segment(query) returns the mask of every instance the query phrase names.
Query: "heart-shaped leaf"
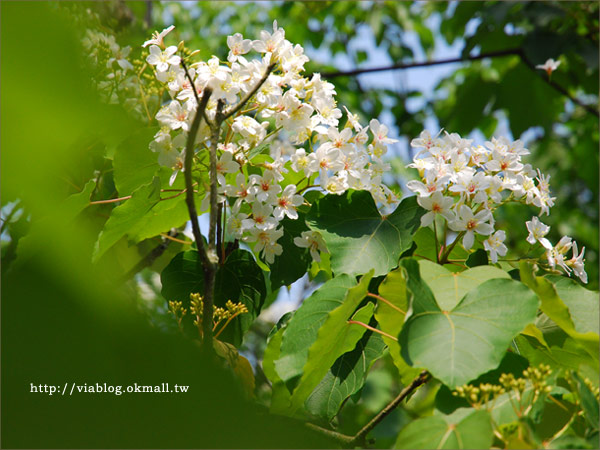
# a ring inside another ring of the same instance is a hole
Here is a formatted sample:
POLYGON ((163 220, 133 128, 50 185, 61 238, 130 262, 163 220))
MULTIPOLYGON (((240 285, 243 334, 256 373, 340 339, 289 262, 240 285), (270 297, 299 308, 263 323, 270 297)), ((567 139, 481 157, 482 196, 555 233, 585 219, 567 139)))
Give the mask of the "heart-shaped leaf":
POLYGON ((460 272, 452 272, 438 264, 425 260, 419 261, 421 278, 425 281, 432 291, 438 304, 442 310, 450 310, 470 291, 482 283, 490 279, 499 278, 510 278, 508 273, 498 268, 491 266, 479 266, 460 272))
POLYGON ((442 311, 438 305, 415 294, 413 302, 413 313, 405 324, 400 335, 400 343, 404 359, 414 366, 423 367, 451 388, 462 385, 499 365, 513 337, 535 320, 539 301, 534 293, 521 283, 510 279, 492 279, 481 284, 469 292, 451 311, 442 311))

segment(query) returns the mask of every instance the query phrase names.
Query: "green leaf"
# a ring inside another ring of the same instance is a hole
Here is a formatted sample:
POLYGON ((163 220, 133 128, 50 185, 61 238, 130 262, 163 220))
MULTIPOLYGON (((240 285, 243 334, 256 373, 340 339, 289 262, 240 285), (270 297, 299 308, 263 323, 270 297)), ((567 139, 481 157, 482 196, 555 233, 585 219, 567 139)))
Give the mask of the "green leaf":
MULTIPOLYGON (((260 312, 266 295, 266 287, 263 273, 256 263, 252 254, 246 250, 237 249, 230 254, 223 265, 219 267, 216 275, 214 305, 224 307, 227 300, 244 303, 250 312, 241 315, 234 319, 220 336, 219 339, 239 345, 243 336, 260 312)), ((162 294, 165 299, 182 301, 184 307, 188 307, 190 293, 204 293, 204 273, 197 251, 187 251, 177 254, 161 274, 162 294)))
POLYGON ((133 193, 131 198, 113 209, 110 216, 98 238, 94 252, 93 259, 96 262, 105 252, 122 238, 128 234, 159 201, 161 184, 159 178, 155 176, 152 182, 142 186, 133 193))
POLYGON ((469 267, 485 266, 488 265, 488 259, 487 252, 483 249, 478 249, 469 255, 465 264, 469 267))
POLYGON ((303 374, 297 386, 292 395, 291 406, 292 413, 298 411, 304 404, 306 400, 338 358, 345 353, 352 350, 365 331, 365 327, 348 323, 350 318, 368 324, 373 313, 374 304, 369 302, 352 316, 356 309, 365 297, 368 291, 368 286, 373 274, 372 270, 362 277, 358 285, 348 290, 342 305, 331 311, 323 325, 319 330, 316 341, 310 346, 307 362, 303 369, 303 374))
POLYGON ((437 378, 451 388, 464 384, 499 365, 513 337, 535 319, 538 305, 538 300, 534 293, 521 283, 508 279, 493 279, 485 282, 469 292, 451 311, 442 311, 437 304, 432 306, 430 301, 424 302, 416 294, 413 303, 413 314, 407 321, 400 335, 400 342, 405 360, 412 365, 426 368, 437 378))
MULTIPOLYGON (((346 399, 361 389, 365 382, 368 371, 373 363, 383 355, 385 345, 380 335, 371 331, 366 331, 353 350, 339 357, 317 387, 308 398, 305 404, 306 409, 311 413, 329 421, 333 419, 346 399)), ((370 326, 376 325, 372 319, 370 326)))
POLYGON ((548 279, 534 276, 530 263, 521 262, 520 271, 521 280, 537 294, 541 301, 541 310, 563 330, 585 348, 588 353, 597 361, 599 341, 598 328, 593 330, 597 319, 587 318, 585 314, 591 314, 598 310, 597 297, 584 289, 567 282, 558 281, 562 293, 568 300, 576 316, 579 330, 577 330, 568 307, 558 294, 554 284, 548 279))
MULTIPOLYGON (((32 223, 28 233, 23 236, 18 242, 17 261, 25 261, 38 256, 36 248, 40 246, 45 245, 44 241, 52 238, 48 233, 49 225, 53 222, 64 224, 72 222, 90 203, 90 199, 96 186, 95 180, 90 180, 86 184, 81 192, 73 194, 66 198, 62 203, 58 204, 56 209, 52 214, 32 223)), ((3 262, 7 263, 6 258, 3 262)), ((22 217, 26 217, 24 213, 22 217)))
MULTIPOLYGON (((409 304, 409 299, 412 295, 407 287, 407 272, 405 267, 401 267, 389 273, 380 285, 378 289, 379 295, 404 312, 401 312, 382 301, 378 300, 375 316, 381 330, 390 335, 394 336, 398 336, 401 330, 409 304)), ((398 341, 383 335, 383 340, 387 346, 391 357, 399 372, 403 384, 407 384, 415 378, 421 370, 418 368, 410 368, 401 355, 401 350, 398 341)))
POLYGON ((462 272, 451 272, 438 264, 422 259, 419 263, 421 277, 425 281, 432 291, 439 306, 443 310, 451 310, 470 291, 489 279, 500 278, 510 278, 507 272, 492 266, 480 266, 472 268, 462 272))
POLYGON ((309 250, 305 248, 301 248, 295 245, 293 241, 295 237, 299 237, 303 231, 308 231, 305 221, 305 215, 299 211, 297 220, 292 220, 286 217, 280 223, 283 229, 284 235, 277 241, 283 248, 281 255, 275 257, 274 262, 269 265, 271 271, 270 275, 271 289, 274 290, 284 285, 290 285, 305 274, 312 260, 309 250))
POLYGON ((270 413, 283 414, 290 403, 291 397, 290 393, 276 371, 274 362, 279 358, 283 334, 286 326, 293 313, 286 313, 280 320, 270 333, 267 341, 267 345, 263 356, 262 367, 267 378, 271 381, 272 387, 270 413))
POLYGON ((584 334, 587 333, 593 333, 598 334, 600 330, 599 297, 597 292, 590 291, 579 284, 574 280, 565 277, 554 275, 549 275, 545 277, 552 282, 558 295, 568 309, 576 332, 584 334))
POLYGON ((485 410, 459 409, 451 415, 436 415, 415 420, 403 428, 399 435, 394 448, 401 449, 486 449, 491 447, 493 440, 493 431, 490 416, 485 410))
POLYGON ((292 385, 302 375, 304 367, 307 361, 310 347, 316 341, 320 327, 324 324, 330 312, 336 308, 342 305, 349 289, 356 285, 355 281, 348 275, 342 275, 329 280, 324 284, 302 303, 301 307, 297 310, 284 331, 281 346, 281 351, 275 365, 277 372, 283 381, 292 385))
MULTIPOLYGON (((493 370, 483 374, 468 384, 475 386, 486 383, 495 384, 499 384, 499 379, 502 374, 512 374, 517 378, 522 377, 523 372, 529 365, 527 359, 513 352, 507 352, 504 356, 499 366, 493 370)), ((435 402, 436 409, 445 414, 449 414, 462 407, 469 407, 469 403, 463 398, 453 395, 452 391, 447 386, 442 385, 436 395, 435 402)))
POLYGON ((596 374, 598 371, 596 362, 590 358, 590 354, 573 339, 568 337, 559 345, 550 345, 549 349, 547 348, 535 338, 527 335, 521 335, 516 337, 514 342, 521 355, 528 359, 531 365, 534 366, 541 364, 546 364, 555 370, 558 369, 566 369, 579 370, 585 367, 591 367, 596 374))
POLYGON ((577 373, 573 372, 573 377, 577 383, 577 388, 581 402, 581 406, 583 409, 585 417, 591 427, 597 430, 599 422, 599 403, 595 395, 577 373))
POLYGON ((167 232, 172 228, 182 226, 190 219, 184 195, 179 198, 166 200, 159 202, 144 215, 142 219, 132 226, 128 232, 128 237, 132 242, 137 243, 143 240, 157 236, 161 233, 167 232))
POLYGON ((157 127, 139 129, 133 134, 124 140, 117 148, 115 152, 113 164, 114 170, 114 180, 119 196, 131 195, 135 191, 142 186, 152 181, 153 177, 159 168, 158 159, 158 154, 150 150, 149 145, 158 130, 157 127))
POLYGON ((408 197, 401 202, 393 213, 387 216, 381 216, 369 192, 365 191, 348 191, 342 195, 328 195, 314 203, 306 218, 310 228, 321 233, 331 254, 331 267, 335 274, 346 273, 352 275, 359 275, 373 269, 375 276, 382 275, 397 266, 400 255, 411 247, 413 235, 419 227, 423 210, 416 204, 416 197, 408 197))

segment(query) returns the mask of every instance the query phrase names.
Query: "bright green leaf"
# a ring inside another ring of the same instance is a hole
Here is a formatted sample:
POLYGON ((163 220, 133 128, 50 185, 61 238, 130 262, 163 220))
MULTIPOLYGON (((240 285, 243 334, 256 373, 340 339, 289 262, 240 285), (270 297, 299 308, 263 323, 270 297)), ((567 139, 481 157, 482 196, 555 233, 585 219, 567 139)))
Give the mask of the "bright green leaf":
POLYGON ((356 309, 365 297, 368 291, 368 286, 373 274, 373 270, 362 277, 358 285, 348 290, 345 299, 341 305, 329 313, 326 321, 320 329, 316 340, 309 350, 307 362, 303 369, 303 374, 292 396, 291 406, 293 414, 303 406, 305 401, 340 356, 353 349, 358 341, 365 332, 365 328, 359 325, 347 323, 350 318, 368 324, 373 313, 374 304, 370 302, 352 316, 356 309))
MULTIPOLYGON (((366 331, 353 350, 339 357, 320 383, 307 399, 305 406, 310 413, 330 421, 337 414, 344 401, 350 396, 359 391, 364 384, 369 369, 373 363, 383 355, 385 345, 380 335, 371 331, 366 331)), ((376 325, 371 321, 371 326, 376 325)))
POLYGON ((281 346, 281 351, 278 358, 275 362, 275 367, 279 376, 287 383, 301 376, 308 357, 309 349, 316 340, 320 328, 325 322, 330 312, 342 304, 349 289, 357 284, 352 278, 346 275, 342 275, 329 280, 324 284, 302 303, 301 307, 297 310, 284 331, 281 346))
POLYGON ((110 216, 98 238, 94 252, 93 258, 95 262, 111 247, 123 237, 127 235, 159 201, 160 197, 160 181, 156 176, 151 183, 142 186, 133 193, 131 198, 113 209, 110 216))
POLYGON ((114 168, 114 180, 119 196, 131 195, 135 191, 142 186, 152 181, 153 177, 159 168, 158 159, 158 154, 149 150, 149 144, 158 130, 158 127, 142 128, 123 141, 117 148, 115 152, 113 164, 114 168))
POLYGON ((507 272, 492 266, 478 266, 462 272, 451 272, 438 264, 425 260, 419 261, 421 278, 425 281, 432 291, 438 304, 442 310, 450 310, 470 291, 489 279, 500 278, 510 278, 507 272))
POLYGON ((557 290, 552 282, 542 277, 537 277, 533 274, 531 266, 526 263, 522 262, 520 268, 521 280, 537 294, 541 301, 541 310, 563 330, 585 348, 588 353, 597 361, 599 340, 598 329, 594 331, 589 328, 595 327, 595 319, 585 317, 587 307, 587 314, 591 314, 598 310, 597 297, 580 287, 558 280, 561 291, 568 300, 576 315, 579 332, 575 326, 569 308, 558 294, 557 290))
MULTIPOLYGON (((396 309, 382 301, 378 299, 375 316, 381 330, 392 336, 398 336, 402 328, 404 322, 406 311, 408 310, 410 293, 407 288, 407 272, 404 267, 401 267, 389 273, 380 285, 378 289, 379 295, 386 299, 398 309, 396 309)), ((409 367, 401 355, 401 350, 398 341, 383 335, 383 340, 387 346, 393 361, 400 374, 401 380, 404 384, 410 383, 419 373, 421 369, 409 367)))
POLYGON ((415 296, 413 304, 413 314, 407 321, 400 335, 400 343, 404 358, 414 366, 424 367, 448 386, 453 388, 466 383, 480 375, 498 366, 511 341, 517 333, 535 320, 538 304, 538 300, 534 293, 521 283, 508 279, 493 279, 485 282, 469 292, 451 311, 442 311, 437 305, 423 304, 419 296, 415 296))

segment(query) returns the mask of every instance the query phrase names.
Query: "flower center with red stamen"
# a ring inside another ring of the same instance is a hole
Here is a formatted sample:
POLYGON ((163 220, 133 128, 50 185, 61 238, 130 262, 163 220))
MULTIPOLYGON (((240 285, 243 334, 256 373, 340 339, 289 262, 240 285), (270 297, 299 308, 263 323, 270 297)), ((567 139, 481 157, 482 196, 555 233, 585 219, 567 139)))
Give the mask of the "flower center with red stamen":
POLYGON ((508 167, 508 163, 507 162, 503 162, 500 164, 500 168, 503 170, 504 170, 508 167))
POLYGON ((255 222, 260 224, 264 223, 264 217, 261 216, 257 216, 254 218, 255 222))
POLYGON ((432 207, 432 211, 438 213, 442 211, 442 207, 438 204, 437 203, 433 203, 432 207))
POLYGON ((471 184, 468 187, 468 192, 473 193, 475 190, 475 185, 471 184))
POLYGON ((285 198, 280 198, 278 201, 279 206, 286 208, 289 204, 288 200, 285 198))
POLYGON ((469 231, 470 230, 474 229, 477 225, 477 221, 473 219, 471 219, 467 222, 466 227, 469 231))
POLYGON ((323 168, 327 168, 328 166, 328 162, 326 160, 322 160, 320 163, 320 167, 323 168))
POLYGON ((431 193, 431 192, 435 192, 437 188, 438 187, 434 184, 432 185, 428 185, 427 187, 427 191, 431 193))
POLYGON ((261 189, 266 192, 269 191, 270 187, 269 183, 267 183, 263 182, 262 184, 261 182, 261 189))

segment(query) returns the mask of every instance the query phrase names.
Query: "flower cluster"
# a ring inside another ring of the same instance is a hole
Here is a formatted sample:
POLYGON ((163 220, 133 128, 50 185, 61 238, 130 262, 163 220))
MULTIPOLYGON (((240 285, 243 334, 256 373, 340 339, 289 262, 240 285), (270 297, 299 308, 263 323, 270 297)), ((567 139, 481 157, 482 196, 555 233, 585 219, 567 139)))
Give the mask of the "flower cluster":
MULTIPOLYGON (((504 138, 493 139, 482 145, 473 145, 473 140, 461 138, 458 134, 445 132, 434 137, 424 130, 419 137, 412 140, 411 145, 418 149, 413 161, 409 166, 418 170, 421 179, 409 181, 406 187, 417 194, 417 201, 427 212, 421 219, 422 226, 430 226, 437 215, 443 217, 448 228, 458 233, 458 239, 462 238, 464 249, 472 249, 477 235, 484 236, 483 247, 488 251, 492 262, 496 263, 499 256, 507 255, 507 247, 503 244, 507 234, 502 230, 495 231, 494 210, 503 204, 512 201, 538 207, 541 215, 548 214, 556 199, 550 195, 549 178, 522 161, 522 157, 530 153, 520 140, 511 142, 504 138)), ((563 237, 555 247, 544 237, 550 229, 534 217, 527 225, 530 234, 527 240, 532 244, 539 242, 547 251, 550 268, 560 267, 568 273, 572 270, 582 281, 587 282, 587 276, 583 268, 583 253, 577 254, 577 245, 568 237, 563 237), (563 255, 573 247, 573 257, 567 261, 563 255)))
MULTIPOLYGON (((173 27, 167 28, 143 44, 149 51, 146 62, 154 68, 157 79, 166 86, 170 98, 155 116, 161 127, 150 145, 151 150, 158 153, 159 163, 173 169, 171 184, 183 168, 184 149, 189 131, 198 106, 197 100, 208 87, 212 93, 205 111, 210 122, 215 119, 218 101, 228 108, 245 101, 243 108, 227 120, 219 138, 217 171, 219 201, 231 206, 228 215, 228 230, 235 238, 254 243, 254 250, 261 253, 269 264, 283 251, 277 241, 284 234, 280 223, 283 218, 297 219, 297 208, 306 201, 301 194, 311 188, 320 188, 328 193, 340 195, 348 189, 369 190, 380 205, 397 204, 395 193, 382 184, 382 175, 389 167, 382 159, 393 140, 387 136, 388 129, 374 118, 367 126, 361 125, 356 115, 344 108, 344 112, 337 106, 334 86, 315 73, 309 78, 302 75, 307 58, 301 45, 294 45, 285 39, 285 31, 274 22, 272 31, 262 31, 258 40, 250 40, 237 33, 227 38, 229 53, 225 62, 214 56, 207 60, 188 64, 187 74, 182 59, 189 53, 177 51, 184 46, 166 46, 164 40, 173 27), (251 59, 247 56, 253 50, 257 57, 251 59), (339 125, 345 111, 344 126, 339 125)), ((309 248, 314 259, 319 260, 318 251, 326 250, 322 238, 314 233, 305 232, 294 240, 297 246, 309 248)), ((199 152, 209 148, 211 136, 209 126, 204 120, 196 140, 199 152)))
POLYGON ((97 89, 103 95, 106 102, 113 104, 122 103, 129 109, 133 109, 138 105, 137 96, 137 80, 133 72, 134 67, 129 59, 131 51, 131 46, 122 47, 117 43, 114 36, 92 29, 88 29, 82 43, 93 71, 97 89))

